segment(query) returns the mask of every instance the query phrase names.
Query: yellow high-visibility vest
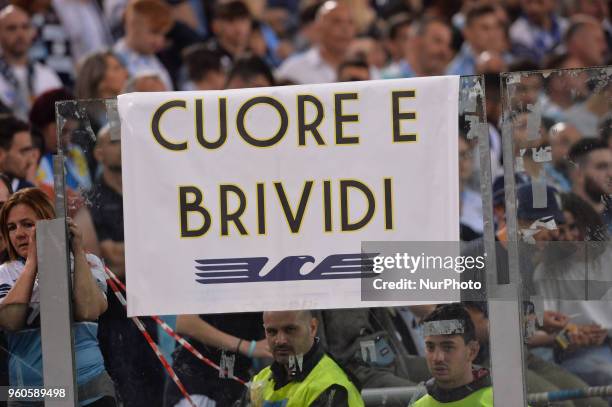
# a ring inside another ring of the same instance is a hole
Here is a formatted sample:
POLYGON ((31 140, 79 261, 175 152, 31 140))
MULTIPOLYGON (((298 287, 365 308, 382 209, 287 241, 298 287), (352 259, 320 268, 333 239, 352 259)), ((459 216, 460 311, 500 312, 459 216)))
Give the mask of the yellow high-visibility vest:
POLYGON ((307 407, 312 403, 327 389, 333 385, 339 385, 347 390, 349 407, 364 407, 364 403, 358 390, 345 373, 330 357, 325 354, 303 381, 294 381, 290 382, 278 390, 274 390, 274 380, 270 366, 264 369, 253 378, 252 388, 260 388, 256 391, 251 391, 252 405, 262 407, 307 407))
POLYGON ((479 390, 460 400, 446 403, 441 403, 428 394, 412 404, 412 407, 493 407, 493 396, 492 387, 488 386, 480 389, 479 390))

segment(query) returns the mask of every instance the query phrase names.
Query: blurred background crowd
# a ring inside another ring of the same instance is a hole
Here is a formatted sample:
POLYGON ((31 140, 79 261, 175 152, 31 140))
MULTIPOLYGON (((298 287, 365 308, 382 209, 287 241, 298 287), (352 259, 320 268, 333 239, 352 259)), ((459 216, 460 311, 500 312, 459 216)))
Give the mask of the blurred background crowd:
MULTIPOLYGON (((603 66, 609 62, 612 39, 609 2, 603 0, 465 1, 353 0, 337 3, 302 0, 267 0, 223 1, 180 0, 167 1, 89 0, 7 0, 0 16, 0 112, 25 122, 32 138, 12 146, 10 134, 2 140, 2 151, 21 150, 20 160, 9 153, 9 160, 1 160, 0 169, 10 177, 14 191, 25 185, 53 186, 51 156, 57 149, 54 103, 61 100, 112 98, 127 91, 204 90, 457 74, 462 75, 486 74, 487 116, 490 127, 494 176, 501 173, 501 99, 497 74, 501 72, 603 66)), ((541 110, 544 130, 560 135, 551 140, 554 157, 549 173, 563 192, 572 189, 561 161, 573 143, 583 137, 609 139, 609 101, 603 96, 588 98, 592 89, 583 74, 565 77, 560 74, 546 79, 535 77, 523 80, 513 103, 527 113, 530 104, 541 110)), ((90 191, 101 171, 93 154, 93 144, 82 141, 65 147, 68 152, 68 186, 76 191, 90 191)), ((477 200, 468 190, 465 194, 464 224, 478 235, 483 229, 471 207, 477 200)), ((92 113, 91 130, 96 135, 106 122, 104 112, 92 113)), ((471 168, 462 168, 462 177, 470 177, 471 168)))
MULTIPOLYGON (((56 102, 77 99, 108 99, 127 92, 225 89, 446 75, 485 75, 486 115, 490 143, 496 240, 506 241, 502 148, 502 103, 506 109, 515 148, 519 228, 525 241, 607 242, 612 229, 612 118, 610 68, 579 70, 609 64, 612 53, 612 21, 610 1, 601 0, 181 0, 0 0, 0 173, 0 202, 21 189, 37 187, 53 198, 53 156, 60 146, 64 153, 69 212, 81 230, 85 250, 98 256, 123 280, 125 275, 120 141, 113 139, 104 103, 63 104, 58 113, 65 119, 55 122, 56 102), (549 206, 533 210, 533 183, 543 183, 549 206), (499 73, 524 71, 508 88, 513 91, 502 95, 499 73)), ((320 335, 327 349, 367 387, 407 386, 429 378, 419 324, 436 306, 320 311, 320 335), (362 360, 361 343, 375 340, 378 360, 362 360)), ((550 301, 534 335, 528 340, 527 381, 530 392, 612 384, 612 355, 608 334, 612 326, 611 298, 595 303, 579 298, 569 302, 550 301)), ((126 406, 171 406, 186 402, 112 292, 107 290, 108 309, 100 315, 96 337, 119 401, 126 406)), ((236 352, 235 375, 247 378, 269 357, 259 314, 177 316, 176 330, 192 340, 201 353, 218 363, 223 349, 236 352)), ((484 229, 478 151, 466 119, 460 118, 459 163, 462 241, 481 242, 484 229)), ((171 362, 190 394, 204 395, 200 405, 232 405, 242 394, 241 384, 224 378, 183 348, 176 349, 171 362)), ((478 364, 488 366, 488 315, 486 302, 466 302, 465 307, 472 317, 481 346, 478 364)), ((537 292, 545 294, 551 279, 543 259, 535 255, 527 273, 537 292)), ((595 261, 603 281, 611 281, 612 261, 610 249, 599 251, 595 261)), ((608 401, 596 398, 557 403, 562 406, 606 406, 608 401)), ((164 343, 153 320, 143 319, 154 340, 164 343)), ((0 299, 10 294, 11 285, 0 285, 0 299)))

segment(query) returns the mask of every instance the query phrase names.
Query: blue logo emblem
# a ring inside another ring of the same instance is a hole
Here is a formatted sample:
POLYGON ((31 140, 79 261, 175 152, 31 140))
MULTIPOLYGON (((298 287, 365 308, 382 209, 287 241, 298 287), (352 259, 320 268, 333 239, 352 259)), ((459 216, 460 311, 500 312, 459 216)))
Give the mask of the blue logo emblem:
POLYGON ((379 253, 358 253, 354 254, 335 254, 326 257, 308 273, 301 273, 302 267, 308 263, 314 264, 317 260, 312 256, 289 256, 284 258, 268 272, 262 275, 262 271, 269 259, 264 257, 225 258, 221 259, 196 259, 196 282, 203 284, 219 284, 249 282, 320 280, 360 278, 368 278, 376 275, 372 272, 373 264, 373 258, 379 253))

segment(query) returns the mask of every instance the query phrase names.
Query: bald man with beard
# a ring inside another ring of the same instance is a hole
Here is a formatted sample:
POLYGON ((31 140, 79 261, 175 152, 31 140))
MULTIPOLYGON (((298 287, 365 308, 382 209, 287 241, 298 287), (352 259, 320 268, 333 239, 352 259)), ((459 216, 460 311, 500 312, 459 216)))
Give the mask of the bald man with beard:
POLYGON ((345 372, 322 348, 317 337, 318 322, 309 310, 303 311, 286 311, 264 312, 263 319, 266 338, 274 360, 272 365, 264 369, 253 378, 250 392, 251 406, 304 406, 317 407, 321 406, 346 407, 362 407, 364 404, 359 391, 345 372))

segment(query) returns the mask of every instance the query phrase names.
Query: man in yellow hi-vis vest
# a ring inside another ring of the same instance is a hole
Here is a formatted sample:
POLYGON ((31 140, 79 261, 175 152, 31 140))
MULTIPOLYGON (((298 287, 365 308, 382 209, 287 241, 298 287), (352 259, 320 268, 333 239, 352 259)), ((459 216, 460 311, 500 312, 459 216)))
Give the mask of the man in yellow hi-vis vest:
POLYGON ((273 364, 263 370, 254 377, 250 385, 250 406, 255 407, 315 407, 319 406, 346 407, 363 407, 364 404, 358 389, 345 372, 333 359, 322 350, 316 337, 318 322, 309 311, 279 311, 277 312, 265 312, 263 318, 266 337, 274 359, 273 364))
POLYGON ((472 364, 479 351, 479 344, 476 339, 474 325, 465 308, 460 304, 448 304, 440 307, 435 310, 423 320, 423 332, 426 348, 426 360, 430 371, 433 377, 425 383, 427 394, 417 400, 413 400, 410 405, 414 407, 487 407, 493 406, 493 396, 489 372, 485 369, 474 369, 472 364))

